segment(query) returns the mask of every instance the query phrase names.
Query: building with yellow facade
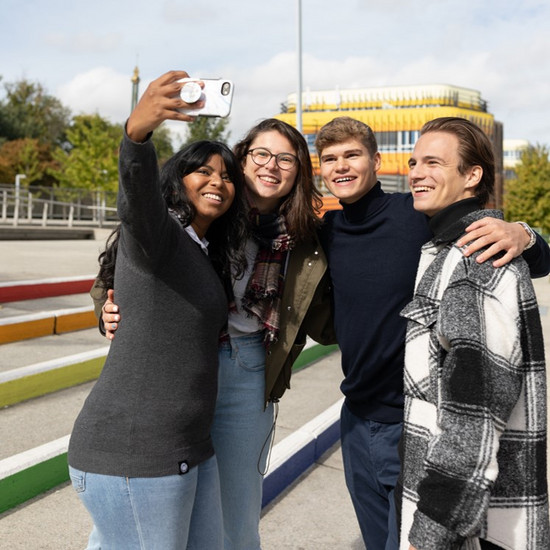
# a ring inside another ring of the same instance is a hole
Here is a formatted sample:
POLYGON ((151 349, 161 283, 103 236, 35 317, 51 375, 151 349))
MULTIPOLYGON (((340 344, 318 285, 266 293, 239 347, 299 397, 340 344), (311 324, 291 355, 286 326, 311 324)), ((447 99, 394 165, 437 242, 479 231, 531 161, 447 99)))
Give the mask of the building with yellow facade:
MULTIPOLYGON (((488 110, 488 106, 479 91, 450 85, 433 84, 412 86, 396 86, 356 89, 339 89, 319 91, 306 91, 302 93, 302 130, 310 149, 315 170, 319 175, 319 163, 314 146, 315 138, 320 127, 334 118, 340 116, 351 116, 369 125, 375 133, 382 156, 382 164, 379 177, 386 191, 408 191, 407 181, 408 161, 423 123, 438 117, 457 116, 470 120, 482 128, 493 142, 496 160, 496 181, 493 207, 502 208, 503 140, 503 127, 488 110)), ((285 112, 278 114, 277 118, 296 126, 296 109, 297 93, 288 95, 285 112)))

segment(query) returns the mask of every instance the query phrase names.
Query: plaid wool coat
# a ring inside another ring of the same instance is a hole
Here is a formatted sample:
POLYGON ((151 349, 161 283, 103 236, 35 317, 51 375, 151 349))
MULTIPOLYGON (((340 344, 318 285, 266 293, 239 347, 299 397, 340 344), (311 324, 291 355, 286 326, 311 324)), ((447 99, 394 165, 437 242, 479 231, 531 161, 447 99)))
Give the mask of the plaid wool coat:
POLYGON ((401 312, 408 320, 404 379, 405 413, 403 443, 401 549, 408 549, 410 543, 420 549, 478 549, 480 537, 504 549, 523 550, 545 550, 550 547, 546 463, 546 380, 543 339, 538 308, 528 269, 522 258, 517 258, 504 267, 496 269, 488 262, 477 264, 474 256, 466 258, 454 243, 470 223, 485 216, 502 217, 498 211, 478 210, 463 217, 423 247, 413 301, 401 312))

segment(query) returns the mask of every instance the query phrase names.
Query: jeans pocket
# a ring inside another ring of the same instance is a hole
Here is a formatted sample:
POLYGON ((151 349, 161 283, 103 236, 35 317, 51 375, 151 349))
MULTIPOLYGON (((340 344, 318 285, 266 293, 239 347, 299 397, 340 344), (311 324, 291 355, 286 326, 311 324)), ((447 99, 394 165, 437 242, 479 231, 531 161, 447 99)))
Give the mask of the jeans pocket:
POLYGON ((243 347, 238 350, 235 357, 237 365, 242 369, 249 372, 263 372, 265 369, 265 361, 266 353, 263 343, 257 344, 259 345, 243 347))
POLYGON ((86 488, 86 473, 73 468, 69 467, 69 474, 72 485, 74 489, 77 493, 83 493, 86 488))

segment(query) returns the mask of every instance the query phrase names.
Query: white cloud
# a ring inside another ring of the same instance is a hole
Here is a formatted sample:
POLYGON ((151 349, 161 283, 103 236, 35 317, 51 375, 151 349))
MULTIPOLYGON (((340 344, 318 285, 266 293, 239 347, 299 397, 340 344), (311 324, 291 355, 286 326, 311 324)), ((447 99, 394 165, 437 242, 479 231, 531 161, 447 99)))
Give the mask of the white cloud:
POLYGON ((124 122, 129 115, 131 107, 131 86, 130 75, 118 73, 108 67, 99 67, 75 76, 71 81, 59 87, 55 95, 76 114, 90 114, 97 113, 115 123, 124 122))

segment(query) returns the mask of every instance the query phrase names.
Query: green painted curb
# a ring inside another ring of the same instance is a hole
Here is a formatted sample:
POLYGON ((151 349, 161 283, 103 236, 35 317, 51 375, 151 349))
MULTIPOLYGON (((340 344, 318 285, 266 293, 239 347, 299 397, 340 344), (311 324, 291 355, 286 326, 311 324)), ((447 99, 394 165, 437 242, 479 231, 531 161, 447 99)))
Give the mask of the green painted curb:
POLYGON ((37 464, 3 479, 0 479, 0 513, 12 508, 40 494, 65 482, 69 479, 67 460, 67 453, 63 453, 59 455, 37 464))
POLYGON ((303 350, 298 357, 292 367, 293 372, 296 372, 308 366, 319 359, 339 349, 337 344, 325 346, 318 344, 316 344, 303 350))

